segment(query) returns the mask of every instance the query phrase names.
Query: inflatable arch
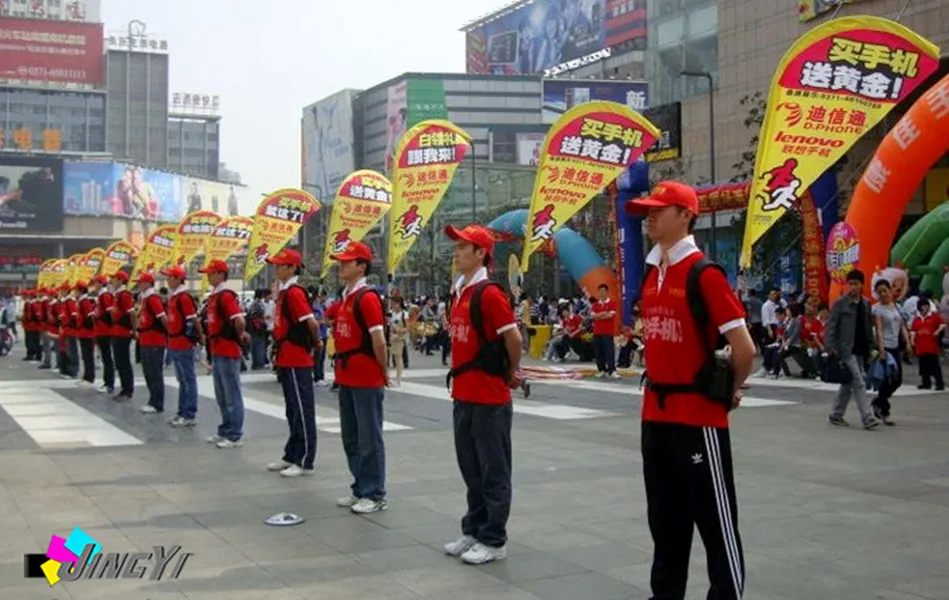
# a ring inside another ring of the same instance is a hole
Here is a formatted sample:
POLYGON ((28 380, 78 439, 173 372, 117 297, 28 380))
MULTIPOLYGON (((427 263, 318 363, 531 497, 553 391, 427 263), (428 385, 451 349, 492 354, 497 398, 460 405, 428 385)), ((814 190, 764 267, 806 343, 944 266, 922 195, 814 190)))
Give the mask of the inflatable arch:
POLYGON ((891 264, 914 274, 924 274, 919 289, 930 291, 938 297, 942 292, 942 276, 943 268, 949 265, 949 202, 945 202, 921 218, 893 245, 890 255, 891 264), (924 266, 924 261, 928 256, 930 260, 924 266))
MULTIPOLYGON (((845 221, 856 232, 857 261, 850 266, 872 274, 887 267, 895 234, 909 201, 935 162, 945 154, 949 146, 949 76, 945 76, 919 98, 887 135, 878 148, 856 187, 845 221)), ((919 243, 919 250, 914 252, 902 247, 898 251, 913 260, 921 261, 925 254, 923 246, 931 243, 930 251, 937 250, 936 238, 926 234, 927 243, 919 243)), ((835 299, 843 293, 843 282, 833 282, 830 299, 835 299)))
MULTIPOLYGON (((554 233, 554 241, 559 262, 577 283, 588 297, 595 294, 600 284, 606 284, 614 293, 618 291, 616 278, 613 272, 586 239, 568 227, 562 227, 554 233)), ((486 226, 500 235, 501 240, 522 240, 524 235, 528 210, 521 209, 502 214, 486 226)))

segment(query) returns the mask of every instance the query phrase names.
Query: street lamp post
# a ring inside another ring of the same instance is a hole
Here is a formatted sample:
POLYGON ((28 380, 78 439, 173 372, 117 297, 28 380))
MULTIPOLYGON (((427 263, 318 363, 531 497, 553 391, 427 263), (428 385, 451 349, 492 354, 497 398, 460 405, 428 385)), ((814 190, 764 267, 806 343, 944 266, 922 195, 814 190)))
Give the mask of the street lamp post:
MULTIPOLYGON (((711 73, 703 71, 683 71, 679 74, 684 77, 697 77, 706 79, 708 83, 709 121, 710 172, 711 178, 710 184, 714 184, 716 180, 716 159, 714 102, 713 77, 711 73)), ((710 235, 711 247, 711 257, 714 262, 717 258, 717 220, 715 211, 711 211, 710 235)))

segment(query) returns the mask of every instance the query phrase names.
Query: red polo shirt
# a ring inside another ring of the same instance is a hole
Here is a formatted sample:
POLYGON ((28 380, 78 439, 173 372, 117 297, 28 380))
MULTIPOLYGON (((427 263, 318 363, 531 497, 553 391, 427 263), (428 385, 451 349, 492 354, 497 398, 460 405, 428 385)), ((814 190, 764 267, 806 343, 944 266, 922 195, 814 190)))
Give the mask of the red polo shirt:
POLYGON ((143 300, 138 322, 139 342, 140 346, 155 347, 164 347, 166 344, 166 337, 162 330, 154 328, 161 317, 167 315, 160 296, 153 292, 145 296, 143 300))
POLYGON ((284 340, 278 344, 278 349, 275 361, 276 367, 291 368, 309 368, 313 367, 312 347, 303 347, 285 340, 290 330, 291 323, 301 323, 304 328, 308 326, 305 322, 314 317, 306 292, 301 288, 292 284, 279 291, 274 312, 274 340, 284 340), (289 313, 290 321, 286 318, 285 313, 289 313))
POLYGON ((47 315, 47 331, 52 335, 57 336, 60 331, 60 320, 62 312, 62 308, 63 304, 57 299, 49 300, 49 309, 47 315))
POLYGON ((114 337, 125 338, 131 337, 132 332, 131 328, 121 324, 125 316, 130 314, 134 308, 134 299, 132 295, 129 291, 123 289, 115 293, 115 301, 110 313, 111 314, 113 323, 110 329, 110 335, 114 337))
POLYGON ((76 337, 78 332, 77 327, 79 319, 79 312, 78 303, 76 299, 70 296, 62 303, 63 307, 63 311, 60 318, 60 322, 64 335, 68 337, 76 337))
POLYGON ((51 332, 52 306, 52 301, 47 298, 41 301, 41 322, 39 328, 42 331, 51 332))
MULTIPOLYGON (((593 319, 593 335, 603 335, 614 336, 615 328, 616 315, 612 318, 606 319, 593 319)), ((597 301, 592 305, 591 312, 595 315, 613 311, 616 311, 615 303, 611 298, 604 301, 597 301)))
POLYGON ((96 324, 94 319, 95 307, 95 301, 87 295, 83 295, 78 302, 79 312, 79 325, 77 337, 84 339, 89 339, 93 338, 96 324))
MULTIPOLYGON (((642 293, 643 337, 648 350, 645 354, 647 371, 651 380, 661 384, 689 384, 708 359, 699 335, 706 336, 709 347, 713 347, 719 333, 744 325, 744 308, 731 289, 725 276, 715 268, 705 269, 699 279, 699 286, 709 312, 709 326, 707 331, 699 331, 694 323, 686 296, 686 282, 691 266, 702 257, 701 252, 693 252, 667 268, 661 288, 659 286, 659 268, 652 269, 644 284, 642 293)), ((647 388, 643 402, 642 417, 644 421, 670 422, 699 427, 728 427, 728 413, 725 407, 700 394, 671 394, 666 397, 664 411, 659 408, 657 394, 647 388)))
POLYGON ((105 319, 111 319, 113 315, 111 309, 114 305, 115 300, 114 296, 111 292, 101 289, 96 300, 96 313, 97 317, 94 331, 97 338, 111 336, 112 326, 105 319))
POLYGON ((562 325, 569 338, 573 338, 581 333, 582 320, 580 316, 574 314, 564 320, 562 325))
MULTIPOLYGON (((363 336, 384 328, 384 322, 382 305, 378 295, 368 292, 362 295, 359 310, 368 331, 361 331, 355 316, 355 298, 362 285, 356 287, 339 302, 333 326, 333 334, 337 353, 358 349, 363 344, 363 336)), ((349 355, 347 361, 335 360, 335 381, 340 385, 362 388, 377 388, 385 386, 385 376, 381 367, 375 357, 359 352, 349 355)))
MULTIPOLYGON (((470 317, 470 305, 474 287, 470 283, 453 301, 449 318, 452 368, 457 368, 475 359, 480 345, 478 334, 474 329, 470 317)), ((454 400, 482 404, 505 404, 511 402, 511 392, 503 377, 488 374, 478 369, 472 369, 453 378, 452 383, 451 395, 454 400)), ((507 297, 503 291, 494 286, 488 286, 481 294, 480 305, 483 327, 487 342, 497 341, 506 330, 517 328, 516 319, 507 297)))
POLYGON ((32 310, 32 302, 28 300, 23 301, 22 323, 24 331, 33 331, 33 324, 31 320, 32 310))
POLYGON ((209 298, 207 315, 208 321, 208 335, 210 339, 210 351, 212 356, 218 356, 224 358, 241 358, 241 344, 237 341, 218 337, 221 333, 227 320, 232 320, 244 314, 238 302, 236 293, 222 287, 215 290, 209 298))
POLYGON ((939 355, 939 343, 934 334, 936 330, 942 325, 942 320, 939 314, 931 312, 925 317, 917 315, 911 323, 911 330, 915 335, 914 351, 916 356, 927 355, 939 355))
POLYGON ((193 299, 182 287, 174 292, 169 301, 166 314, 168 329, 168 349, 178 351, 186 351, 191 349, 194 345, 190 339, 185 335, 187 321, 197 316, 197 311, 193 299))

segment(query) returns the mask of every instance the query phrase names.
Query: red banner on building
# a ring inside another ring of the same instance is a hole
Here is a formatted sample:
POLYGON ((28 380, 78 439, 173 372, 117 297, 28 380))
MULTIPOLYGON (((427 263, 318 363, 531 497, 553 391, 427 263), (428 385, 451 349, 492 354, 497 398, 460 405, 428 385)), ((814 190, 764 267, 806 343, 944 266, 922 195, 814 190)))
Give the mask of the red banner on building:
POLYGON ((90 23, 0 18, 0 79, 9 79, 30 81, 75 83, 100 85, 104 83, 103 25, 99 23, 90 23))

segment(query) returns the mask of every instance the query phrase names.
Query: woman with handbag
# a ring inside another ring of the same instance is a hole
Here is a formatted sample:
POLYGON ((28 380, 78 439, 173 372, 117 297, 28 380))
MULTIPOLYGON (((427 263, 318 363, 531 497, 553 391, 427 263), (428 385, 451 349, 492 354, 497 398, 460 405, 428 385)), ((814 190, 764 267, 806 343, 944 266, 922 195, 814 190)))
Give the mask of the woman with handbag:
POLYGON ((883 361, 884 378, 878 390, 877 397, 871 402, 875 416, 888 426, 896 425, 890 418, 890 399, 895 391, 902 385, 902 366, 900 346, 901 340, 908 343, 909 335, 899 308, 896 304, 889 281, 882 279, 875 283, 875 291, 880 302, 871 309, 875 330, 876 343, 880 356, 878 360, 883 361))

